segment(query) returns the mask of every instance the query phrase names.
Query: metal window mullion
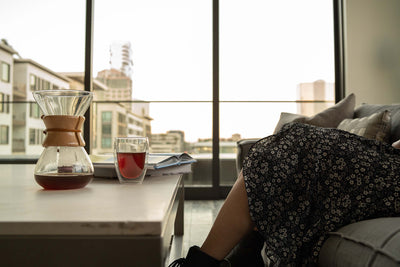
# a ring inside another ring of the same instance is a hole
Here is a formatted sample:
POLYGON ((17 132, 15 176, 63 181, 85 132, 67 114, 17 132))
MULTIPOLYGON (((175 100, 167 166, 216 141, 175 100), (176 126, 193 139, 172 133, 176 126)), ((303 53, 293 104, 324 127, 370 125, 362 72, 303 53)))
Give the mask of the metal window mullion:
MULTIPOLYGON (((94 4, 94 0, 86 0, 86 13, 85 36, 85 64, 84 85, 84 91, 92 91, 92 80, 93 74, 92 68, 93 40, 93 32, 94 4)), ((92 118, 91 117, 92 112, 91 110, 92 106, 85 112, 84 133, 84 139, 86 143, 85 148, 87 153, 91 153, 91 122, 92 118)))
POLYGON ((213 124, 212 131, 213 139, 212 146, 213 144, 212 155, 212 188, 215 189, 211 192, 215 192, 214 196, 217 197, 219 189, 220 176, 219 147, 219 103, 219 40, 219 0, 213 0, 213 41, 212 39, 213 47, 213 86, 213 124))
POLYGON ((334 24, 334 46, 335 68, 335 101, 338 102, 345 97, 345 51, 344 20, 344 6, 343 0, 333 0, 334 24))

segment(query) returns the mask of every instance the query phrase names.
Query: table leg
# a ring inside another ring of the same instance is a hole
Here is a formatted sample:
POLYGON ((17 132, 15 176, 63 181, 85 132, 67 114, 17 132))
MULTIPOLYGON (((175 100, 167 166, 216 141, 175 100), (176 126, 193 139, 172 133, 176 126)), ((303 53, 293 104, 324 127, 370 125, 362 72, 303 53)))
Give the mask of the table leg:
POLYGON ((174 235, 176 235, 180 236, 184 235, 184 191, 183 178, 179 187, 180 192, 179 197, 179 203, 178 205, 176 218, 174 228, 174 235))

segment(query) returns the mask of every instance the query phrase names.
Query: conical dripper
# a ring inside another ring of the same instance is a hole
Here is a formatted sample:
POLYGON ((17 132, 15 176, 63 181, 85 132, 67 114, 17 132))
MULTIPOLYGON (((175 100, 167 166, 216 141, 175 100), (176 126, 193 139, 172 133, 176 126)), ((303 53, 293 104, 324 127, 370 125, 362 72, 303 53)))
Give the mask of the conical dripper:
POLYGON ((85 119, 83 116, 89 106, 93 96, 92 92, 72 90, 44 90, 32 92, 34 97, 44 114, 42 118, 46 126, 45 132, 46 137, 43 143, 44 149, 36 165, 34 173, 36 182, 46 189, 73 189, 85 187, 92 180, 94 171, 92 163, 87 153, 83 147, 84 143, 81 133, 81 128, 85 119))
POLYGON ((79 116, 83 116, 90 104, 93 97, 93 93, 87 91, 71 90, 42 90, 33 92, 34 98, 40 107, 44 115, 64 115, 79 116))

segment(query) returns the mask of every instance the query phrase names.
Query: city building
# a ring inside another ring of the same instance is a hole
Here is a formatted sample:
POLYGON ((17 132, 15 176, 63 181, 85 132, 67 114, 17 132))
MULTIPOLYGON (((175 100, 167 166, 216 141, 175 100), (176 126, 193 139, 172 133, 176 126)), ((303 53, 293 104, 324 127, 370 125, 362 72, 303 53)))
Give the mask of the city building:
MULTIPOLYGON (((224 156, 225 157, 231 157, 231 158, 236 156, 237 148, 237 142, 235 141, 229 140, 231 141, 223 140, 224 139, 220 140, 220 154, 224 156)), ((212 140, 210 139, 208 140, 200 140, 197 142, 193 144, 193 153, 196 154, 209 154, 210 159, 212 155, 212 140)))
MULTIPOLYGON (((131 80, 119 71, 115 70, 104 70, 99 73, 98 78, 93 80, 93 90, 94 94, 92 108, 92 114, 94 114, 92 122, 93 131, 92 132, 92 154, 109 154, 113 152, 113 139, 116 137, 122 137, 145 136, 150 137, 151 133, 151 119, 149 115, 149 103, 145 102, 135 103, 118 103, 118 101, 125 100, 131 101, 131 80), (113 88, 109 86, 115 86, 119 88, 113 88)), ((71 72, 69 73, 61 73, 70 79, 70 89, 84 90, 84 74, 81 72, 71 72)))
POLYGON ((132 69, 133 65, 132 54, 131 43, 129 42, 113 42, 110 46, 110 69, 114 69, 119 70, 126 76, 130 78, 131 78, 132 74, 132 69))
POLYGON ((13 122, 12 125, 12 153, 20 153, 28 155, 40 155, 43 149, 42 144, 44 137, 43 131, 45 127, 41 117, 41 112, 33 97, 32 92, 39 90, 60 89, 69 89, 69 80, 68 78, 49 69, 30 59, 14 59, 13 74, 13 101, 22 101, 25 103, 14 103, 12 107, 13 122))
POLYGON ((327 83, 322 80, 318 80, 313 82, 307 83, 300 83, 297 87, 297 100, 304 100, 311 101, 311 103, 297 103, 297 113, 302 114, 306 116, 311 116, 333 105, 335 100, 334 89, 334 83, 327 83), (319 103, 314 101, 328 101, 319 103))
POLYGON ((149 114, 149 103, 144 101, 137 100, 132 103, 132 79, 119 70, 114 69, 100 71, 95 80, 108 88, 101 91, 96 100, 108 102, 95 103, 94 112, 97 116, 95 131, 95 137, 93 144, 93 154, 102 154, 112 152, 112 141, 115 137, 140 136, 151 137, 151 118, 149 114))
POLYGON ((150 120, 139 114, 136 114, 127 109, 124 105, 116 103, 104 103, 96 105, 95 111, 96 113, 96 126, 94 127, 95 137, 92 143, 94 148, 92 150, 93 154, 108 154, 113 152, 113 142, 114 138, 119 137, 147 136, 145 125, 150 124, 150 120))
MULTIPOLYGON (((132 101, 132 79, 128 76, 127 76, 122 72, 116 69, 107 69, 99 72, 95 80, 96 80, 104 84, 108 87, 108 90, 104 91, 103 99, 98 100, 119 101, 132 101)), ((131 102, 126 102, 128 103, 123 103, 127 109, 131 110, 131 102)))
POLYGON ((1 40, 0 45, 0 154, 11 154, 12 150, 12 145, 11 141, 12 133, 12 114, 9 102, 13 101, 13 82, 12 84, 13 76, 13 71, 14 60, 13 56, 18 53, 10 46, 9 46, 5 40, 1 40))
POLYGON ((169 131, 166 133, 152 134, 151 137, 151 144, 150 151, 153 153, 168 153, 181 152, 185 151, 185 145, 184 132, 182 131, 169 131))
MULTIPOLYGON (((108 90, 108 87, 99 81, 94 79, 93 80, 93 99, 91 107, 92 111, 92 115, 94 114, 93 118, 96 118, 91 120, 91 124, 93 129, 91 136, 91 140, 92 146, 96 149, 97 140, 99 140, 99 136, 101 133, 96 130, 99 123, 101 124, 101 120, 98 115, 97 108, 97 100, 103 100, 105 94, 104 92, 108 90)), ((84 72, 64 72, 59 74, 61 74, 69 78, 70 82, 70 88, 76 90, 85 90, 84 79, 84 72)))
MULTIPOLYGON (((132 110, 133 114, 139 118, 140 123, 140 127, 142 132, 141 136, 149 137, 150 138, 152 133, 151 122, 154 119, 149 115, 150 113, 150 104, 147 102, 134 99, 134 101, 132 104, 132 110)), ((129 124, 128 123, 128 132, 130 128, 129 124)), ((129 131, 127 135, 130 135, 129 131)))
POLYGON ((113 152, 113 142, 114 138, 119 137, 127 137, 127 122, 126 109, 123 105, 117 104, 103 104, 101 105, 97 105, 96 113, 98 122, 95 129, 96 137, 93 141, 93 148, 92 150, 93 154, 105 154, 113 152))
MULTIPOLYGON (((69 78, 69 88, 75 90, 85 90, 84 81, 84 73, 82 72, 58 72, 59 74, 69 78)), ((93 91, 95 91, 95 93, 93 96, 93 100, 100 100, 104 98, 104 94, 103 92, 108 90, 108 88, 106 85, 95 79, 93 79, 93 91)))

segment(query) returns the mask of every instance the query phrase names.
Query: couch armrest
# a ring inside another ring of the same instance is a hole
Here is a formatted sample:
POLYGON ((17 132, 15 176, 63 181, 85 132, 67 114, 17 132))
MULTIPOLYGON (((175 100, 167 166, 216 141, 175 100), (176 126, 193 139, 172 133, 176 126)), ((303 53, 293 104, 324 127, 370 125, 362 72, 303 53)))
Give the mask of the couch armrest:
POLYGON ((386 218, 379 218, 362 221, 347 225, 333 232, 329 233, 328 238, 324 243, 319 256, 319 262, 318 266, 325 267, 348 266, 365 266, 378 267, 382 266, 389 267, 398 267, 400 264, 400 217, 388 217, 386 218))
POLYGON ((236 165, 238 175, 241 170, 243 165, 243 161, 245 157, 254 143, 255 143, 260 139, 244 139, 237 141, 237 150, 236 165))

